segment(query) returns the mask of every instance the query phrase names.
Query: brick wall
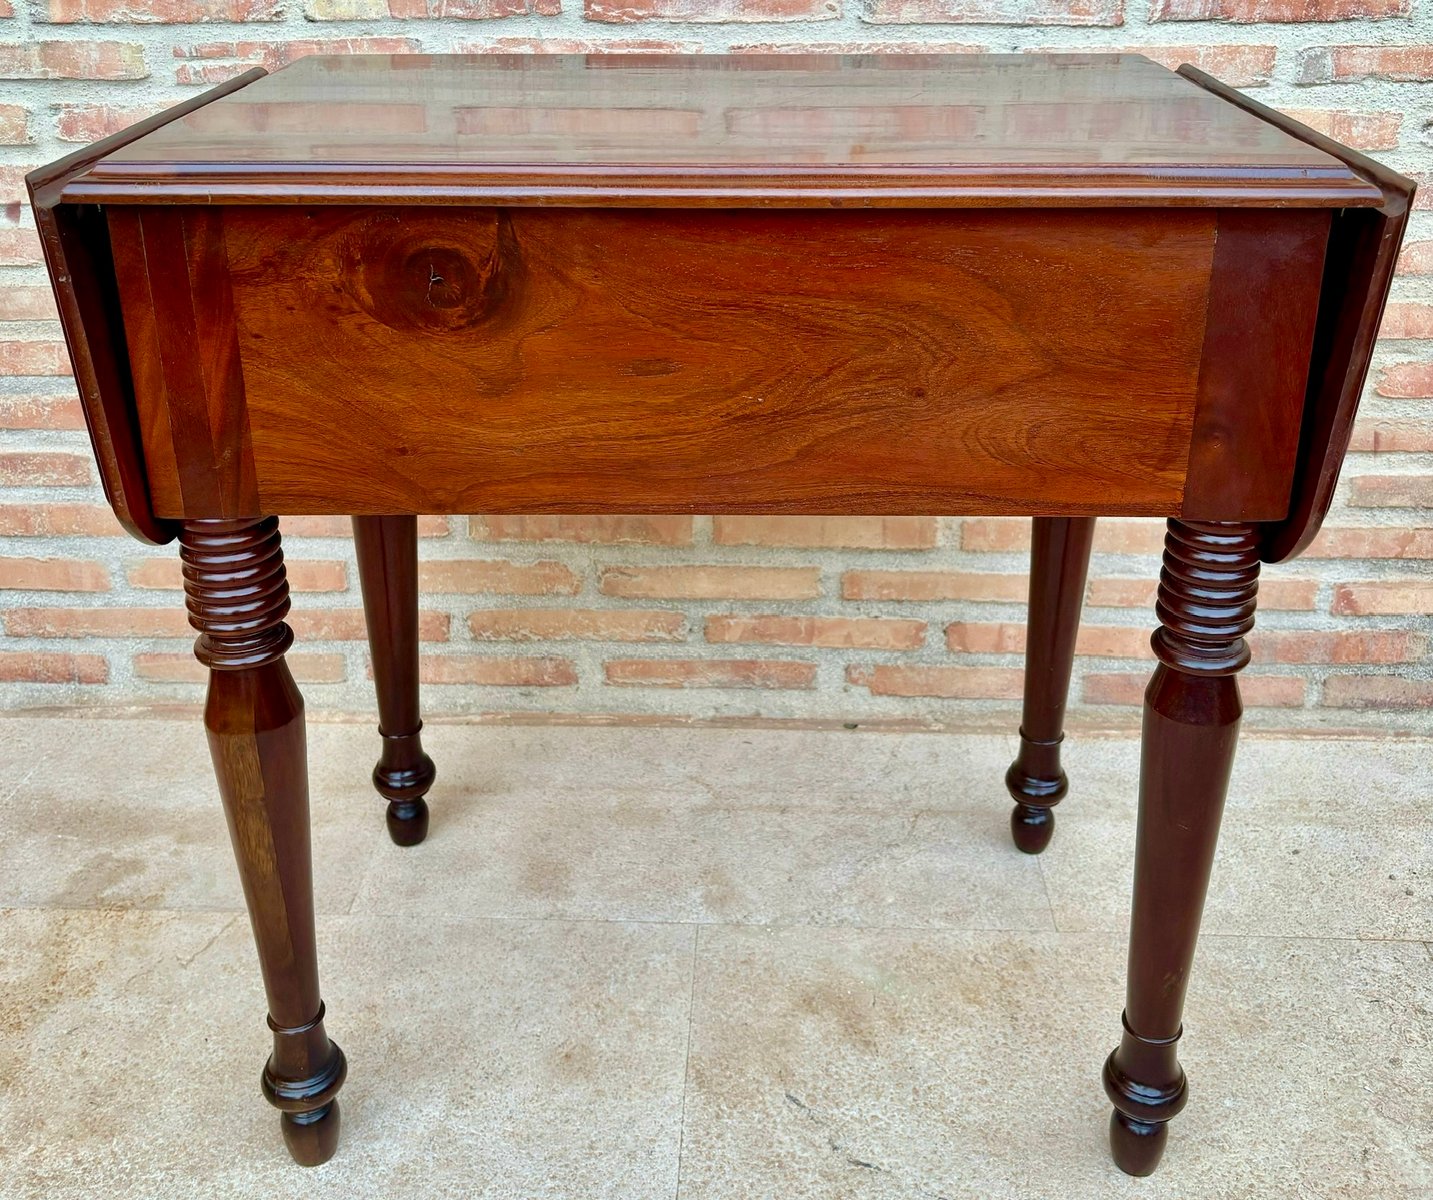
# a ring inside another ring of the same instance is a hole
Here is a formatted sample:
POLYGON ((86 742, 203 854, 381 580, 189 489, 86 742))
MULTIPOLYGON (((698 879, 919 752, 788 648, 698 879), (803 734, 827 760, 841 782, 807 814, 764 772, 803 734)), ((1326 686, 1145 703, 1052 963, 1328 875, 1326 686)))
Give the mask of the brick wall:
MULTIPOLYGON (((981 50, 1136 48, 1172 66, 1187 60, 1425 181, 1331 525, 1301 561, 1267 572, 1246 695, 1256 722, 1433 729, 1433 187, 1433 0, 0 0, 0 705, 193 702, 201 693, 178 589, 176 553, 128 541, 102 504, 20 180, 24 171, 256 63, 272 69, 308 52, 442 50, 981 50)), ((453 518, 423 521, 423 636, 430 711, 524 710, 963 721, 1018 698, 1027 529, 1011 520, 719 518, 453 518)), ((366 655, 346 521, 312 517, 285 523, 298 643, 290 659, 313 709, 369 709, 366 655)), ((1159 521, 1104 521, 1096 551, 1073 697, 1101 718, 1131 717, 1146 677, 1159 521)))

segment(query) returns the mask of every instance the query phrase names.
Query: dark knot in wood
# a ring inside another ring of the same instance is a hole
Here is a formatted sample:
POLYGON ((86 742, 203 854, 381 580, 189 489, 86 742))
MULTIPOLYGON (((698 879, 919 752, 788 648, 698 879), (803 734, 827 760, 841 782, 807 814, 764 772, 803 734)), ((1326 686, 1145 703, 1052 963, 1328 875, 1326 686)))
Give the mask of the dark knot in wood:
POLYGON ((1250 653, 1244 636, 1253 628, 1259 569, 1259 538, 1254 525, 1172 521, 1168 523, 1156 608, 1160 627, 1152 638, 1154 652, 1163 663, 1184 673, 1206 676, 1232 675, 1248 664, 1250 653))
POLYGON ((195 644, 195 656, 208 667, 218 670, 237 670, 264 665, 280 658, 292 642, 292 633, 284 619, 291 606, 276 517, 257 519, 187 521, 180 534, 180 551, 189 621, 201 633, 195 644))
POLYGON ((520 268, 519 248, 509 220, 504 214, 481 209, 468 212, 460 222, 405 210, 370 220, 344 240, 342 256, 347 261, 339 276, 361 309, 386 326, 399 331, 418 330, 434 333, 458 333, 511 313, 510 295, 520 268))

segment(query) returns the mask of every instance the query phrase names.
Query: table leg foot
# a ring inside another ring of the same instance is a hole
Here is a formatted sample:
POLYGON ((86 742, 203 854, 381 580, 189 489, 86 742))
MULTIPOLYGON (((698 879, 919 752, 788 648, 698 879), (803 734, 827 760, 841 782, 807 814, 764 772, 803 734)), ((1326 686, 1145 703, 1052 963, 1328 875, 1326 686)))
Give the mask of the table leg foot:
POLYGON ((1166 1142, 1168 1121, 1185 1106, 1188 1086, 1177 1056, 1184 1003, 1243 711, 1235 675, 1250 659, 1244 636, 1253 627, 1259 566, 1257 529, 1250 525, 1171 521, 1168 528, 1156 607, 1160 625, 1151 642, 1159 660, 1145 696, 1127 991, 1121 1042, 1104 1066, 1104 1089, 1116 1110, 1109 1129, 1114 1162, 1128 1174, 1143 1175, 1154 1171, 1166 1142))
POLYGON ((1146 1122, 1131 1118, 1116 1110, 1111 1113, 1109 1132, 1111 1152, 1115 1164, 1126 1174, 1139 1177, 1152 1175, 1162 1157, 1167 1142, 1168 1122, 1146 1122))
POLYGON ((347 1073, 343 1053, 326 1035, 317 969, 303 701, 283 658, 293 636, 284 619, 290 607, 277 521, 269 519, 187 521, 179 537, 189 619, 200 633, 194 653, 210 669, 204 719, 214 767, 257 948, 268 1005, 273 1050, 260 1079, 265 1097, 281 1111, 283 1137, 296 1161, 311 1166, 332 1156, 339 1136, 336 1097, 347 1073))
POLYGON ((416 516, 365 516, 352 518, 375 685, 382 749, 372 776, 375 789, 387 801, 386 824, 391 840, 402 847, 422 843, 429 828, 429 810, 425 797, 436 777, 435 765, 422 749, 419 696, 417 553, 416 516))
POLYGON ((1095 518, 1038 518, 1033 519, 1027 648, 1019 753, 1004 777, 1007 789, 1016 806, 1011 815, 1011 829, 1016 848, 1027 854, 1039 854, 1050 844, 1055 828, 1053 808, 1067 795, 1068 781, 1059 761, 1064 716, 1095 523, 1095 518))

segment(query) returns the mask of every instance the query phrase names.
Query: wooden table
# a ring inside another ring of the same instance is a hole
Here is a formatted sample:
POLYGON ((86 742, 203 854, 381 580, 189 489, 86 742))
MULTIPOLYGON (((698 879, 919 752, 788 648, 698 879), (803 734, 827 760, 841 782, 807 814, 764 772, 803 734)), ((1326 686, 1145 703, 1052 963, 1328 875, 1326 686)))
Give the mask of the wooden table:
POLYGON ((132 534, 155 544, 178 538, 197 657, 211 669, 205 723, 260 955, 275 1047, 261 1078, 295 1160, 314 1165, 334 1154, 345 1057, 326 1034, 316 966, 302 701, 283 660, 291 639, 279 515, 353 514, 383 740, 374 778, 395 842, 422 840, 434 767, 419 744, 415 515, 429 513, 1023 514, 1034 518, 1029 650, 1019 755, 1007 775, 1018 849, 1043 851, 1067 785, 1058 749, 1094 520, 1100 514, 1169 518, 1146 709, 1124 1036, 1104 1068, 1115 1162, 1134 1175, 1153 1171, 1187 1087, 1175 1050, 1241 711, 1236 674, 1246 664, 1260 564, 1295 556, 1316 533, 1334 490, 1414 188, 1410 181, 1185 67, 1176 75, 1138 56, 709 57, 315 57, 270 76, 257 69, 31 175, 32 198, 107 498, 132 534))

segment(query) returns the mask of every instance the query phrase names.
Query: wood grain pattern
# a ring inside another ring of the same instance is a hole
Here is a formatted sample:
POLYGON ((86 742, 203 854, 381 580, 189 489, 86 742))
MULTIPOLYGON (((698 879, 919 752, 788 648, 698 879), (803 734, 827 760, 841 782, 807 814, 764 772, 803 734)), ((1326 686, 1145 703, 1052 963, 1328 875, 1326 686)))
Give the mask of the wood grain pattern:
POLYGON ((1286 515, 1296 465, 1330 219, 1323 211, 1280 212, 1240 209, 1219 211, 1199 388, 1182 516, 1194 520, 1274 520, 1286 515))
POLYGON ((139 540, 162 545, 174 537, 178 527, 155 516, 150 504, 115 282, 117 273, 103 212, 90 206, 60 203, 64 186, 110 153, 221 97, 243 88, 266 73, 258 67, 150 118, 34 171, 25 178, 73 369, 75 380, 106 498, 122 525, 139 540))
POLYGON ((220 214, 213 209, 112 209, 109 214, 134 380, 135 405, 152 481, 175 478, 196 512, 215 517, 253 516, 260 513, 227 262, 220 214))
POLYGON ((1220 101, 1140 55, 760 56, 540 55, 312 56, 109 157, 65 188, 70 200, 109 203, 373 203, 701 207, 807 206, 1354 205, 1378 203, 1379 193, 1338 159, 1220 101))
MULTIPOLYGON (((1204 212, 883 214, 661 213, 604 210, 222 209, 259 506, 267 511, 378 514, 437 512, 998 512, 1168 515, 1179 511, 1192 427, 1213 240, 1213 216, 1204 212)), ((156 509, 167 515, 213 515, 208 487, 153 473, 156 509)), ((202 409, 205 397, 173 392, 139 402, 202 409)))
POLYGON ((1340 210, 1332 216, 1316 341, 1312 358, 1306 415, 1289 515, 1284 522, 1265 531, 1261 551, 1264 562, 1280 562, 1297 556, 1314 540, 1332 501, 1349 442, 1416 189, 1412 180, 1274 110, 1263 106, 1188 65, 1179 72, 1212 94, 1328 154, 1339 158, 1380 193, 1379 203, 1373 208, 1340 210))

